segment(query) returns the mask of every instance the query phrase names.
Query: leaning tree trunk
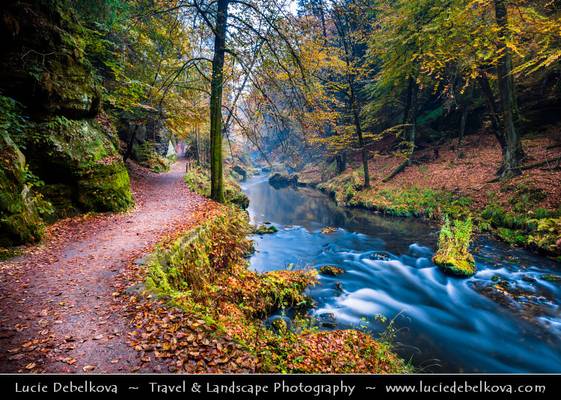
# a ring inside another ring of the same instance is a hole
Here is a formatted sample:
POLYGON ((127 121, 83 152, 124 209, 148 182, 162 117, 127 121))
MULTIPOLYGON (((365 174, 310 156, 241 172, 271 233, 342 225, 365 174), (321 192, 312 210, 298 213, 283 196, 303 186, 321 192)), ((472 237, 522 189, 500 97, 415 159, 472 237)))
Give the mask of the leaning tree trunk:
POLYGON ((223 173, 222 134, 222 103, 223 81, 223 70, 225 54, 225 45, 227 22, 227 12, 229 0, 217 0, 217 8, 215 32, 214 54, 212 64, 211 94, 210 103, 210 128, 211 150, 211 198, 216 201, 222 203, 224 202, 223 173))
POLYGON ((408 135, 408 140, 410 148, 407 159, 398 166, 386 177, 381 182, 388 182, 403 171, 412 164, 412 159, 415 149, 417 122, 418 94, 419 89, 415 79, 412 75, 409 79, 406 95, 406 101, 403 118, 403 133, 405 137, 407 132, 407 128, 409 128, 408 135))
MULTIPOLYGON (((495 98, 487 77, 484 72, 479 76, 478 81, 485 99, 491 117, 491 121, 493 132, 501 148, 502 156, 502 160, 504 161, 507 147, 506 141, 504 137, 503 132, 499 118, 499 114, 495 100, 495 98)), ((501 166, 497 172, 497 175, 501 175, 504 169, 504 165, 502 161, 501 166)))
POLYGON ((501 55, 497 67, 497 73, 500 97, 501 109, 503 120, 502 128, 506 146, 503 157, 503 165, 500 175, 506 177, 520 174, 520 164, 523 157, 523 152, 520 137, 516 129, 514 121, 514 116, 516 104, 514 92, 514 82, 512 74, 512 61, 510 51, 507 45, 506 40, 508 36, 508 13, 505 0, 494 0, 496 20, 499 28, 499 51, 501 55))

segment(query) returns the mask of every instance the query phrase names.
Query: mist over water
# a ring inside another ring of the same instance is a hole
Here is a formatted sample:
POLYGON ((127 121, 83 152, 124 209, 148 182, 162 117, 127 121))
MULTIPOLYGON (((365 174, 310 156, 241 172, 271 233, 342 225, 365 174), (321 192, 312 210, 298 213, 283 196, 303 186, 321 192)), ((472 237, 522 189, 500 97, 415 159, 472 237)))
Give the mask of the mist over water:
POLYGON ((359 328, 369 330, 375 338, 385 327, 375 317, 381 314, 394 322, 397 328, 396 351, 422 371, 433 372, 561 372, 561 284, 544 279, 546 274, 561 275, 560 264, 519 249, 510 249, 501 243, 481 238, 474 247, 478 273, 467 280, 444 275, 431 261, 438 234, 438 228, 422 221, 379 216, 371 212, 338 208, 332 200, 318 191, 304 188, 273 188, 262 175, 243 183, 242 187, 250 199, 249 213, 254 224, 269 222, 279 228, 278 234, 254 236, 256 251, 250 260, 251 268, 261 272, 279 269, 300 269, 334 264, 344 269, 345 273, 335 277, 320 275, 320 283, 308 291, 317 304, 311 312, 321 320, 328 319, 331 323, 324 329, 359 328), (497 282, 504 282, 510 293, 516 293, 516 301, 495 288, 497 282), (338 228, 333 234, 323 234, 320 230, 327 226, 338 228))

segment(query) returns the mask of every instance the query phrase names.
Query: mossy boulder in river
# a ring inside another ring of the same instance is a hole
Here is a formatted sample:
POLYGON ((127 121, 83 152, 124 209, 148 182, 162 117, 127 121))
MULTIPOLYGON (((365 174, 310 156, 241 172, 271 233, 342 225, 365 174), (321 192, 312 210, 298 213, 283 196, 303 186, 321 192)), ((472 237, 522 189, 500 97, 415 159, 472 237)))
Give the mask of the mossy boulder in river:
POLYGON ((35 170, 41 173, 41 178, 48 184, 62 184, 68 186, 72 193, 73 200, 82 210, 105 211, 119 211, 127 209, 133 203, 130 187, 129 176, 121 157, 109 137, 96 122, 89 120, 69 120, 63 117, 58 117, 52 120, 34 125, 35 132, 29 145, 32 150, 33 157, 30 161, 35 170))
POLYGON ((475 274, 476 270, 475 262, 473 256, 469 251, 472 231, 472 222, 470 218, 465 221, 454 220, 453 225, 446 216, 440 232, 438 245, 438 249, 433 258, 433 262, 445 272, 452 275, 468 277, 475 274))
POLYGON ((42 201, 40 197, 34 194, 27 182, 27 173, 25 161, 25 157, 6 133, 0 131, 0 245, 14 245, 38 240, 42 235, 44 226, 40 217, 39 210, 42 201))
POLYGON ((341 268, 334 265, 325 265, 319 268, 319 272, 324 275, 331 276, 337 276, 343 274, 345 271, 341 268))
POLYGON ((474 275, 476 271, 475 263, 473 257, 471 254, 466 257, 462 258, 455 258, 448 255, 439 254, 437 253, 433 258, 433 262, 443 270, 443 271, 453 275, 460 276, 466 276, 466 277, 474 275))
POLYGON ((268 225, 263 224, 253 228, 252 234, 256 234, 260 235, 267 234, 272 234, 278 232, 278 228, 272 225, 266 226, 268 225))

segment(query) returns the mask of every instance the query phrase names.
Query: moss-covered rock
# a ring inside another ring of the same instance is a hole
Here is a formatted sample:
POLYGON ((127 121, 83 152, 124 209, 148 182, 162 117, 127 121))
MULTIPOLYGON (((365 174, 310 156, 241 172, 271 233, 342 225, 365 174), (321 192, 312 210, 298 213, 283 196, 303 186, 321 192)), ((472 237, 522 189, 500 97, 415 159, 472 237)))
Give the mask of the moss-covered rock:
POLYGON ((470 218, 465 221, 455 220, 452 224, 446 216, 439 236, 438 249, 433 258, 433 262, 445 272, 457 276, 467 277, 475 274, 476 270, 475 260, 469 250, 472 232, 472 223, 470 218))
POLYGON ((128 173, 122 160, 110 139, 94 121, 88 120, 69 120, 63 117, 58 117, 52 120, 35 125, 31 143, 33 157, 30 161, 34 168, 47 183, 65 184, 71 187, 73 192, 73 200, 82 210, 105 211, 118 211, 125 210, 133 203, 128 173))
POLYGON ((52 205, 53 209, 53 213, 45 217, 44 218, 47 223, 52 223, 59 219, 70 217, 80 214, 80 210, 77 205, 73 201, 74 192, 72 187, 70 185, 53 183, 54 184, 45 184, 38 188, 38 190, 52 205))
POLYGON ((64 1, 27 0, 7 3, 0 20, 0 31, 6 39, 3 48, 3 54, 0 58, 0 85, 5 93, 28 105, 33 114, 58 114, 73 118, 93 117, 99 109, 101 96, 101 87, 94 78, 93 69, 85 56, 85 31, 64 1))
POLYGON ((100 163, 94 168, 82 171, 78 183, 78 203, 83 209, 101 211, 123 211, 129 208, 133 203, 132 195, 130 189, 130 181, 128 173, 120 157, 107 164, 100 163))
POLYGON ((172 160, 163 156, 156 151, 155 147, 155 143, 150 141, 146 141, 142 143, 134 145, 132 153, 134 159, 141 165, 153 171, 158 173, 165 172, 169 170, 172 163, 172 160))
POLYGON ((295 187, 298 183, 298 176, 296 175, 291 175, 279 173, 276 173, 269 177, 269 182, 273 187, 278 188, 286 187, 291 185, 295 187))
POLYGON ((256 234, 260 235, 267 234, 272 234, 278 232, 278 230, 275 226, 271 225, 267 225, 263 224, 253 228, 252 234, 256 234))
POLYGON ((455 258, 451 256, 444 254, 437 254, 433 258, 433 262, 443 270, 443 271, 456 276, 471 276, 475 274, 476 270, 475 262, 471 254, 463 258, 455 258))
POLYGON ((36 241, 42 236, 44 225, 40 217, 39 210, 41 199, 33 193, 27 182, 25 157, 6 133, 0 131, 0 245, 12 245, 36 241))
POLYGON ((331 276, 337 276, 343 274, 345 271, 341 268, 337 266, 333 265, 325 265, 319 268, 319 272, 324 275, 331 276))

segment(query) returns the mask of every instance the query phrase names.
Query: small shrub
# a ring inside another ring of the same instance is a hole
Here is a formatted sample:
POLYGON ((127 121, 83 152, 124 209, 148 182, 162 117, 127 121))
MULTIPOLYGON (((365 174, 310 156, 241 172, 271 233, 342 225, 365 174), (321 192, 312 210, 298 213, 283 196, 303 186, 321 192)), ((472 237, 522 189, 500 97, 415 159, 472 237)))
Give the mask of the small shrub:
POLYGON ((536 230, 528 238, 528 243, 538 249, 544 251, 557 255, 561 255, 561 218, 547 218, 536 221, 537 225, 536 230))

